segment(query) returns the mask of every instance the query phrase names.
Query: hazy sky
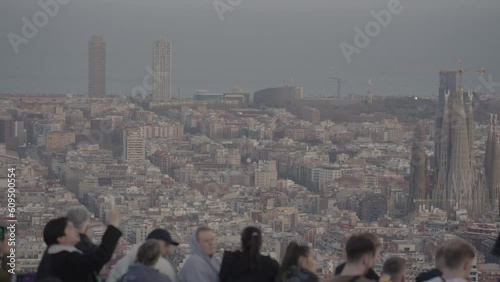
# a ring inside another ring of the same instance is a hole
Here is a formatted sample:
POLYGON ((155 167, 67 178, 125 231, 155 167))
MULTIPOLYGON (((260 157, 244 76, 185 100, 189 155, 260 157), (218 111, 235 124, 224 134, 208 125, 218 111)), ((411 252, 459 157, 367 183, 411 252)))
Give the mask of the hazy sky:
MULTIPOLYGON (((347 63, 339 46, 343 42, 354 45, 355 27, 363 28, 374 18, 369 12, 386 9, 389 1, 375 0, 217 0, 222 3, 242 3, 223 14, 224 20, 220 20, 211 0, 69 0, 28 42, 19 46, 19 53, 15 54, 7 36, 10 31, 22 36, 23 16, 32 21, 34 13, 43 10, 35 0, 2 0, 0 7, 0 92, 87 93, 88 40, 92 34, 103 35, 107 44, 107 93, 129 93, 134 86, 141 85, 146 72, 145 67, 152 65, 152 44, 158 37, 165 36, 172 42, 172 92, 180 88, 183 96, 191 96, 196 89, 206 89, 212 92, 229 91, 234 84, 250 92, 273 86, 283 85, 283 79, 304 86, 305 95, 330 95, 336 92, 336 83, 328 80, 331 75, 344 78, 348 82, 342 85, 342 92, 366 93, 368 78, 373 80, 375 94, 437 94, 438 73, 429 72, 397 71, 396 66, 420 66, 431 69, 457 67, 456 60, 463 59, 465 69, 486 68, 496 81, 500 81, 500 40, 498 28, 500 24, 500 0, 401 0, 402 11, 391 19, 359 54, 353 54, 351 63, 347 63)), ((473 88, 479 83, 473 74, 466 79, 466 88, 473 88)))

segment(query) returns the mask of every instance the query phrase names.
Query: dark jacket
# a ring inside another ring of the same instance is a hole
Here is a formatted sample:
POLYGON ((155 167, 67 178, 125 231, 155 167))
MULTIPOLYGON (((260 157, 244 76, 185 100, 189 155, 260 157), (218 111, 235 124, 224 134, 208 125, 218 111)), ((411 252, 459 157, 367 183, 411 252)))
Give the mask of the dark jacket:
POLYGON ((51 245, 47 250, 47 255, 43 257, 37 272, 37 281, 47 277, 56 277, 60 279, 64 282, 96 282, 95 272, 103 267, 111 258, 119 239, 122 234, 120 230, 112 226, 108 227, 102 238, 102 242, 94 252, 86 254, 74 247, 61 245, 51 245))
MULTIPOLYGON (((378 281, 380 278, 380 277, 371 267, 367 272, 364 277, 370 280, 374 280, 378 281)), ((344 268, 346 263, 343 263, 336 267, 335 271, 335 275, 340 275, 344 268)))
POLYGON ((249 254, 238 251, 232 252, 226 251, 223 256, 221 269, 219 274, 220 282, 251 282, 255 281, 264 282, 275 282, 278 273, 279 263, 268 256, 260 256, 260 264, 257 270, 252 271, 250 267, 250 258, 249 254))
POLYGON ((97 250, 98 246, 93 243, 90 239, 89 237, 88 237, 84 234, 80 234, 80 241, 75 247, 83 252, 84 254, 93 252, 97 250))
POLYGON ((0 276, 0 282, 10 282, 11 278, 11 273, 8 272, 9 268, 10 269, 7 264, 9 262, 9 258, 7 258, 7 253, 0 258, 1 259, 0 276))
POLYGON ((127 273, 118 280, 118 282, 172 282, 167 275, 161 273, 155 268, 143 265, 143 264, 136 263, 129 266, 127 273))
POLYGON ((300 268, 294 265, 289 268, 282 276, 279 280, 279 282, 319 282, 319 278, 313 273, 302 268, 300 268))
POLYGON ((432 269, 432 270, 425 272, 420 273, 416 278, 416 282, 422 282, 430 280, 436 277, 440 277, 442 274, 442 272, 440 270, 436 269, 432 269))
POLYGON ((500 256, 500 234, 499 234, 496 240, 494 247, 493 246, 492 254, 496 256, 500 256))
POLYGON ((331 282, 377 282, 378 280, 369 279, 365 277, 359 276, 343 276, 339 275, 334 277, 332 277, 334 278, 328 281, 331 282))

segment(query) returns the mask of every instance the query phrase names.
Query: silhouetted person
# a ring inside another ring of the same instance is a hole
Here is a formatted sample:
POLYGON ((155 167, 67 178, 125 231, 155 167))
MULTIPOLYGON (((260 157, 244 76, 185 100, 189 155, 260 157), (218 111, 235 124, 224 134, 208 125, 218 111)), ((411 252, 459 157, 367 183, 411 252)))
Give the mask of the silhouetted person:
POLYGON ((404 282, 405 280, 405 268, 406 264, 405 260, 399 257, 394 256, 389 258, 384 262, 382 274, 381 279, 380 277, 379 282, 404 282))
POLYGON ((109 214, 109 224, 102 238, 102 242, 95 251, 85 254, 80 250, 75 247, 80 240, 80 236, 70 220, 65 217, 59 218, 49 221, 45 227, 43 232, 44 240, 47 245, 47 256, 43 257, 37 272, 37 281, 49 277, 58 278, 64 282, 97 282, 95 272, 100 269, 110 260, 119 239, 122 234, 118 227, 120 219, 118 212, 113 207, 109 214))
POLYGON ((434 277, 426 282, 466 282, 468 280, 475 256, 476 249, 469 243, 461 239, 455 239, 450 241, 446 242, 443 251, 444 264, 441 269, 442 275, 438 277, 434 277))
POLYGON ((90 229, 90 223, 91 215, 87 208, 83 206, 75 206, 68 209, 66 217, 71 221, 76 229, 80 236, 80 241, 75 247, 80 250, 84 253, 88 253, 96 250, 97 246, 93 243, 89 237, 90 229))
POLYGON ((261 256, 260 251, 262 244, 262 231, 256 227, 250 226, 244 229, 241 235, 241 251, 232 252, 228 251, 224 252, 221 269, 219 275, 221 282, 249 282, 253 281, 270 282, 274 282, 277 275, 279 266, 278 262, 267 256, 261 256))
POLYGON ((214 256, 216 251, 215 244, 215 234, 209 227, 201 226, 192 235, 190 241, 191 253, 180 272, 178 277, 180 282, 219 282, 220 261, 217 260, 214 256))
POLYGON ((356 235, 352 235, 348 240, 346 246, 346 251, 347 261, 341 273, 332 278, 331 282, 358 282, 379 281, 366 278, 365 276, 375 263, 378 255, 378 251, 376 245, 373 240, 373 234, 358 234, 356 235))
MULTIPOLYGON (((365 233, 366 236, 373 241, 377 249, 377 257, 380 252, 382 245, 379 238, 375 235, 371 233, 365 233)), ((366 278, 372 280, 376 280, 378 281, 380 277, 371 267, 364 276, 366 278)), ((343 270, 346 264, 345 262, 336 267, 335 271, 335 275, 339 275, 343 270)))
MULTIPOLYGON (((167 230, 161 229, 155 229, 147 236, 147 240, 154 239, 158 241, 160 248, 160 256, 156 263, 152 266, 160 272, 168 276, 171 282, 177 282, 176 272, 174 268, 167 258, 171 245, 176 246, 180 244, 174 241, 173 241, 170 234, 167 230)), ((116 263, 111 272, 105 282, 115 282, 127 272, 130 265, 134 263, 136 259, 138 251, 141 245, 142 244, 137 244, 132 247, 128 254, 116 263)))
POLYGON ((168 276, 159 272, 154 266, 157 262, 161 255, 161 251, 159 242, 154 239, 149 239, 139 247, 136 260, 133 264, 129 266, 127 272, 117 282, 171 282, 168 276))
POLYGON ((278 276, 277 282, 319 282, 319 279, 316 274, 317 263, 314 257, 314 252, 309 246, 305 245, 299 245, 295 242, 290 242, 287 248, 279 271, 278 276))

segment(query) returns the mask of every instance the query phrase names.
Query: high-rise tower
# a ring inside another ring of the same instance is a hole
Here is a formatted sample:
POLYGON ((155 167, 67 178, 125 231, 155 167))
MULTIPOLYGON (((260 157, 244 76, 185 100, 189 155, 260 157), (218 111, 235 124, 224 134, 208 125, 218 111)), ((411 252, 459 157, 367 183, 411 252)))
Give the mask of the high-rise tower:
POLYGON ((154 42, 153 51, 153 62, 154 84, 153 94, 152 101, 167 101, 171 100, 171 44, 166 38, 162 37, 158 40, 154 42))
POLYGON ((131 163, 140 164, 145 161, 145 140, 142 134, 140 127, 130 127, 123 130, 123 159, 131 163))
POLYGON ((89 42, 88 69, 88 96, 91 97, 102 98, 105 96, 106 88, 106 44, 102 36, 92 35, 91 39, 89 42))
POLYGON ((489 128, 488 137, 486 142, 485 161, 484 165, 485 169, 486 186, 488 191, 488 194, 490 201, 491 208, 494 210, 499 210, 500 190, 500 131, 498 127, 497 119, 497 115, 490 114, 489 128))
POLYGON ((425 152, 425 133, 421 124, 417 124, 414 133, 410 167, 410 180, 409 195, 407 207, 407 214, 417 211, 422 205, 429 209, 429 172, 428 167, 429 163, 429 159, 425 152))
POLYGON ((372 83, 370 78, 368 84, 367 100, 367 104, 372 104, 373 102, 373 94, 374 96, 372 89, 373 84, 372 83))

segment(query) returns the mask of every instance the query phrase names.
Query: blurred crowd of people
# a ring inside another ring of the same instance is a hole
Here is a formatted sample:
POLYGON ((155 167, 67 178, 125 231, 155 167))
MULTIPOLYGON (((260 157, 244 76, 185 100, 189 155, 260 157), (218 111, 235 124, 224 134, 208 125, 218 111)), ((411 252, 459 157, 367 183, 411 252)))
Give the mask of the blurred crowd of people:
MULTIPOLYGON (((259 228, 251 226, 245 228, 241 234, 241 249, 236 251, 225 251, 221 261, 214 256, 216 252, 216 240, 214 230, 202 225, 192 235, 189 241, 191 252, 178 274, 167 256, 171 247, 179 245, 165 229, 155 229, 147 237, 146 241, 133 246, 127 255, 116 263, 107 278, 107 282, 248 282, 252 281, 267 282, 319 282, 314 251, 311 247, 293 242, 289 243, 281 264, 270 257, 261 254, 263 235, 259 228)), ((120 220, 119 214, 113 205, 107 217, 108 226, 99 245, 95 245, 89 237, 91 215, 84 206, 69 208, 66 216, 54 219, 48 222, 43 231, 43 237, 47 247, 44 253, 36 274, 36 281, 45 282, 98 282, 98 274, 102 268, 111 258, 122 233, 119 228, 120 220)), ((405 282, 406 261, 399 257, 391 257, 386 260, 379 275, 373 268, 382 248, 381 242, 375 233, 352 234, 345 246, 346 261, 335 268, 335 276, 325 281, 330 282, 405 282)), ((468 282, 476 251, 470 243, 460 239, 455 239, 446 242, 437 249, 435 269, 419 274, 415 281, 420 282, 468 282)), ((0 226, 0 254, 2 258, 2 266, 0 270, 0 282, 9 282, 15 280, 7 270, 7 258, 8 248, 5 228, 0 226)), ((494 254, 500 253, 500 244, 496 244, 494 254)))

